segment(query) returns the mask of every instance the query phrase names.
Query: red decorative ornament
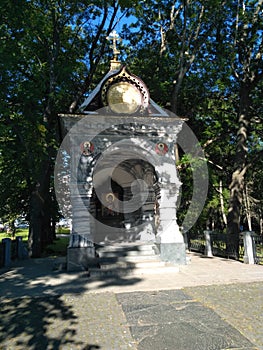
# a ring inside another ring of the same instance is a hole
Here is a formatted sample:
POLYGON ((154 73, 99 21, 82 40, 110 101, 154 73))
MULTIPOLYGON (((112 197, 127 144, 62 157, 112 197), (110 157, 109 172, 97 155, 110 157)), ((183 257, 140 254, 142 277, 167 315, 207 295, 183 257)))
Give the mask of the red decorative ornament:
POLYGON ((168 152, 168 148, 167 144, 163 143, 164 142, 159 142, 158 144, 157 142, 155 149, 156 153, 160 155, 164 155, 168 152))
POLYGON ((86 141, 81 143, 80 147, 82 154, 87 156, 88 155, 92 154, 94 151, 94 145, 93 143, 89 141, 86 141))

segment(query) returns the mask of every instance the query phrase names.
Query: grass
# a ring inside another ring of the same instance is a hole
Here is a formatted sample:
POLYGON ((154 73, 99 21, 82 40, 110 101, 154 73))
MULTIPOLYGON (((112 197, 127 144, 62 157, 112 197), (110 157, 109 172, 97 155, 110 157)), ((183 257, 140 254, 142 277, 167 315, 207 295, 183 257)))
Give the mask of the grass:
MULTIPOLYGON (((14 239, 16 239, 17 236, 22 236, 22 240, 25 242, 29 241, 28 240, 28 233, 29 233, 28 229, 17 229, 16 232, 14 239)), ((0 234, 0 244, 2 241, 2 239, 7 238, 13 239, 12 235, 11 233, 3 232, 1 233, 0 234)))
POLYGON ((56 233, 58 236, 53 242, 53 243, 44 248, 43 256, 66 256, 67 254, 67 248, 69 243, 70 233, 70 228, 60 227, 56 229, 56 233), (59 236, 59 235, 63 235, 64 236, 59 236))
POLYGON ((43 256, 66 256, 67 252, 67 248, 69 241, 69 236, 67 237, 59 237, 54 240, 52 244, 48 245, 45 249, 43 253, 43 256))
POLYGON ((58 229, 57 227, 56 233, 59 234, 70 234, 70 229, 68 228, 63 227, 61 228, 60 226, 58 229))
MULTIPOLYGON (((57 230, 57 235, 64 234, 62 235, 67 235, 69 236, 58 237, 54 240, 52 244, 51 244, 44 248, 43 256, 66 256, 67 252, 67 248, 69 241, 69 237, 70 239, 69 233, 70 233, 68 228, 61 228, 57 230)), ((17 229, 16 232, 14 239, 18 236, 22 236, 22 241, 27 244, 28 238, 28 233, 29 233, 28 229, 17 229)), ((12 235, 10 233, 2 232, 4 233, 0 233, 0 244, 2 241, 2 239, 7 238, 13 239, 12 235)))

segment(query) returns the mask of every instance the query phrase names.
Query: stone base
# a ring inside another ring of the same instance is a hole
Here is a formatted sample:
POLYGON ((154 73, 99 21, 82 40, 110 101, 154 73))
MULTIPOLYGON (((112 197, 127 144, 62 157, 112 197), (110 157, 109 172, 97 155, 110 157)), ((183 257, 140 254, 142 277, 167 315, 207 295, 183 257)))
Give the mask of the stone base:
POLYGON ((160 256, 162 261, 169 262, 176 265, 186 265, 186 251, 185 244, 183 243, 161 243, 160 246, 160 256))
POLYGON ((89 269, 87 268, 96 265, 95 251, 95 247, 69 247, 67 250, 67 271, 85 271, 89 269))

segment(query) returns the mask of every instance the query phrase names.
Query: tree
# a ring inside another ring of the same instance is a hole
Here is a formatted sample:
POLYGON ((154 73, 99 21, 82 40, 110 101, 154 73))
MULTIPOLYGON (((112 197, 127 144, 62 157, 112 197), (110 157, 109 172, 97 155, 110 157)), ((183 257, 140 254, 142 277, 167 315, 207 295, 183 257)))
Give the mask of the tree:
MULTIPOLYGON (((149 88, 152 98, 161 105, 170 108, 178 114, 189 118, 188 123, 198 138, 206 153, 210 174, 210 186, 208 200, 198 225, 205 227, 211 213, 214 226, 224 226, 225 221, 224 212, 228 198, 226 188, 230 185, 229 213, 227 219, 228 230, 237 251, 240 217, 245 218, 244 212, 262 231, 262 202, 258 196, 262 183, 262 123, 259 117, 262 113, 262 13, 262 0, 232 1, 211 0, 202 2, 189 0, 176 2, 167 0, 161 2, 153 0, 141 1, 120 0, 102 1, 48 1, 22 0, 18 3, 3 0, 0 5, 3 20, 0 27, 1 45, 0 65, 2 75, 0 97, 3 102, 0 106, 0 161, 1 215, 27 214, 31 221, 30 238, 32 256, 39 256, 42 248, 53 238, 54 223, 59 215, 53 188, 53 170, 57 149, 60 139, 57 113, 70 111, 75 113, 82 100, 94 87, 104 74, 110 58, 106 38, 121 18, 132 15, 133 22, 123 26, 123 45, 131 70, 145 81, 149 88)), ((190 201, 192 188, 188 157, 181 158, 180 175, 184 178, 187 194, 182 199, 182 214, 186 211, 190 201)))
MULTIPOLYGON (((53 170, 59 138, 59 131, 57 113, 67 111, 71 99, 79 100, 80 96, 78 90, 87 75, 90 85, 95 71, 105 50, 105 44, 101 49, 101 42, 105 42, 105 37, 114 28, 118 5, 117 1, 94 1, 91 5, 84 1, 46 1, 23 1, 11 4, 8 0, 1 2, 3 21, 0 29, 2 41, 0 65, 3 73, 2 77, 4 84, 1 97, 4 103, 1 107, 1 136, 3 141, 1 147, 1 158, 2 170, 0 180, 3 187, 3 198, 9 198, 2 210, 19 212, 22 206, 16 203, 20 200, 23 205, 23 211, 29 213, 30 223, 30 232, 29 236, 30 254, 35 257, 39 256, 44 246, 52 240, 54 227, 50 224, 55 221, 57 214, 57 206, 55 200, 53 185, 53 170)), ((87 81, 84 87, 88 88, 87 81)))
POLYGON ((131 64, 132 68, 138 75, 142 77, 150 88, 153 98, 162 105, 168 106, 172 112, 182 114, 181 102, 178 98, 183 87, 183 80, 190 75, 195 60, 202 60, 208 44, 216 34, 215 29, 218 19, 221 15, 221 1, 217 0, 212 1, 198 2, 190 0, 177 2, 171 1, 165 1, 159 2, 148 0, 135 7, 133 13, 138 19, 132 26, 132 32, 127 27, 123 34, 130 42, 130 47, 136 47, 137 51, 128 49, 128 60, 131 64))
POLYGON ((252 120, 251 110, 252 100, 252 94, 259 85, 263 77, 263 59, 262 55, 263 41, 262 29, 263 21, 262 16, 263 4, 263 0, 258 1, 250 1, 248 5, 243 1, 238 1, 234 10, 231 6, 230 8, 236 16, 231 20, 232 34, 231 38, 233 50, 232 59, 232 64, 233 74, 238 85, 239 95, 238 126, 236 145, 236 154, 230 187, 230 199, 228 215, 228 232, 231 236, 231 242, 236 256, 238 257, 239 246, 240 218, 240 214, 242 202, 242 196, 244 188, 244 181, 248 166, 248 136, 249 130, 252 120))

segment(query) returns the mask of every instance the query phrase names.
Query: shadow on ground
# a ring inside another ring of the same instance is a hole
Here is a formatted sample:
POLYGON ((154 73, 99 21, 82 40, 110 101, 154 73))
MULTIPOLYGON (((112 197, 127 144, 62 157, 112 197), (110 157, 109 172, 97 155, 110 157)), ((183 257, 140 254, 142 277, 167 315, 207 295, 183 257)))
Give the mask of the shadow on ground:
MULTIPOLYGON (((22 261, 23 266, 13 266, 9 269, 0 269, 0 348, 4 350, 10 349, 23 350, 73 349, 88 350, 101 349, 103 344, 100 342, 100 338, 95 336, 101 322, 101 318, 111 306, 118 308, 117 302, 110 296, 105 300, 105 295, 96 298, 95 302, 84 293, 89 290, 89 278, 87 272, 75 273, 68 273, 64 271, 54 271, 55 260, 50 258, 22 261)), ((98 288, 110 285, 120 285, 124 285, 137 283, 141 279, 132 277, 107 276, 102 279, 98 277, 98 288)), ((105 328, 107 335, 112 325, 111 320, 105 320, 105 328)), ((116 320, 116 329, 121 328, 116 320)), ((103 338, 103 328, 99 337, 103 338)))
POLYGON ((28 296, 59 295, 67 293, 75 293, 80 294, 89 291, 89 282, 97 282, 97 287, 98 289, 110 286, 116 286, 133 285, 141 281, 142 279, 131 274, 132 270, 123 273, 121 276, 116 274, 111 274, 103 276, 93 276, 91 280, 87 271, 77 272, 68 272, 63 269, 61 270, 57 268, 59 264, 58 260, 53 258, 45 258, 41 259, 31 259, 16 263, 8 269, 0 269, 0 298, 11 298, 28 296))
POLYGON ((100 345, 85 344, 82 340, 77 341, 74 336, 76 332, 76 328, 78 324, 77 316, 73 312, 72 308, 65 304, 63 300, 58 296, 54 297, 44 297, 19 298, 1 303, 0 334, 0 344, 2 344, 2 349, 33 349, 37 350, 56 349, 60 349, 66 346, 69 348, 87 350, 96 349, 100 349, 100 345))

